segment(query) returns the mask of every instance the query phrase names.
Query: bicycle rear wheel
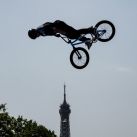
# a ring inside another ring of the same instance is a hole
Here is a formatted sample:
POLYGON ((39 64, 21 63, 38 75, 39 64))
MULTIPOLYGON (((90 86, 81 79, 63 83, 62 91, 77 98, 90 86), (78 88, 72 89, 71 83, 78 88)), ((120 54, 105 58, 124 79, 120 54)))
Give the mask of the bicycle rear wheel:
POLYGON ((97 36, 97 39, 102 42, 106 42, 109 41, 114 37, 115 33, 115 27, 112 22, 105 20, 103 20, 99 22, 95 25, 95 32, 97 36))
POLYGON ((77 68, 78 69, 82 69, 86 67, 88 65, 89 61, 89 55, 87 51, 88 50, 83 49, 85 48, 79 47, 77 48, 76 48, 71 52, 70 57, 70 61, 73 67, 77 68))

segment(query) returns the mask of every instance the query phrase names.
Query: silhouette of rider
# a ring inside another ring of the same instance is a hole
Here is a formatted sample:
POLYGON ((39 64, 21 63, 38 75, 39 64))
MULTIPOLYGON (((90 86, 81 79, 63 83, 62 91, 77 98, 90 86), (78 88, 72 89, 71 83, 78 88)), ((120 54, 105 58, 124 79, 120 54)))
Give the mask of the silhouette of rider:
MULTIPOLYGON (((35 29, 32 29, 28 31, 28 35, 31 39, 35 39, 40 36, 54 36, 59 37, 59 34, 61 34, 69 38, 70 39, 77 39, 83 34, 94 33, 94 31, 93 27, 85 28, 76 30, 76 29, 71 26, 70 26, 64 22, 59 20, 54 21, 56 22, 47 22, 35 29)), ((84 37, 82 37, 78 40, 85 42, 85 43, 88 47, 91 46, 92 42, 91 39, 84 37)))

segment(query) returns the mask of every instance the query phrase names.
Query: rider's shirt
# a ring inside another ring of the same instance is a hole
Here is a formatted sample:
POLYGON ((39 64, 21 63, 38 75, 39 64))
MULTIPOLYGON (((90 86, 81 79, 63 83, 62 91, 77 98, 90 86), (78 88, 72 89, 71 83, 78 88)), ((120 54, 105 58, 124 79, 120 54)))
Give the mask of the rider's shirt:
POLYGON ((43 36, 50 35, 54 35, 55 33, 53 27, 53 23, 47 22, 44 24, 43 24, 36 29, 40 32, 40 34, 43 36))

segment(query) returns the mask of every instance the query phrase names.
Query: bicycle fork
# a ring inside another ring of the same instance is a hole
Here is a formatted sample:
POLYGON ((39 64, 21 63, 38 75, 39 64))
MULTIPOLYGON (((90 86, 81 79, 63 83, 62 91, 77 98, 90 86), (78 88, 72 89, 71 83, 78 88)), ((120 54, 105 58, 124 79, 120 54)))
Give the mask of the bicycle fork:
POLYGON ((73 48, 73 51, 74 49, 77 56, 79 60, 80 59, 82 58, 82 57, 80 53, 77 49, 78 48, 74 48, 76 47, 72 44, 71 44, 73 48))

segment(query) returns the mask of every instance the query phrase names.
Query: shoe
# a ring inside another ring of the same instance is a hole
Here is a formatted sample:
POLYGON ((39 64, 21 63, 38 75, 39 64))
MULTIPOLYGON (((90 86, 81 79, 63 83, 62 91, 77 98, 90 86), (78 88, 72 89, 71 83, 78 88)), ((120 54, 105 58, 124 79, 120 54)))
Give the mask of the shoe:
POLYGON ((90 33, 94 33, 94 29, 93 26, 89 27, 88 29, 90 33))
POLYGON ((97 31, 95 30, 97 29, 92 26, 88 28, 89 32, 92 33, 97 39, 99 37, 97 31))
POLYGON ((87 40, 85 43, 88 49, 90 49, 90 47, 91 47, 93 42, 91 41, 93 40, 87 40))

